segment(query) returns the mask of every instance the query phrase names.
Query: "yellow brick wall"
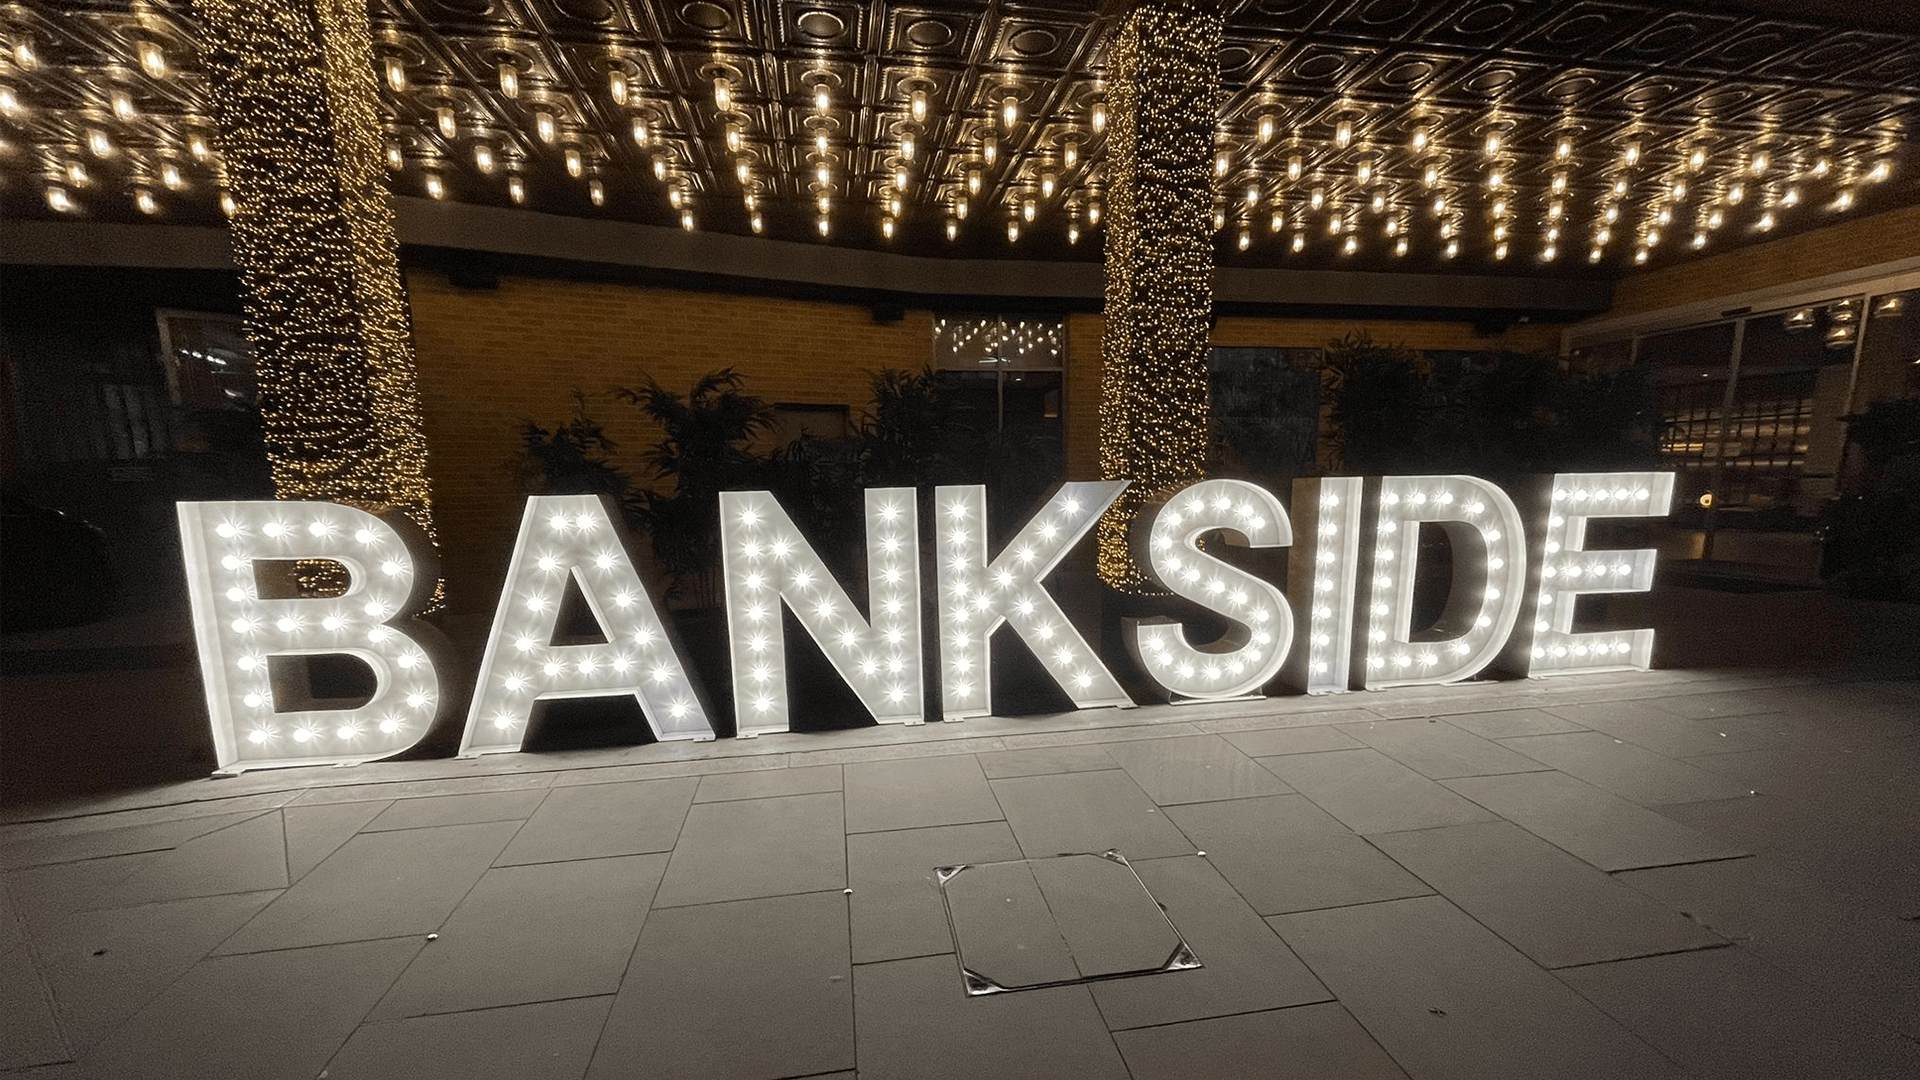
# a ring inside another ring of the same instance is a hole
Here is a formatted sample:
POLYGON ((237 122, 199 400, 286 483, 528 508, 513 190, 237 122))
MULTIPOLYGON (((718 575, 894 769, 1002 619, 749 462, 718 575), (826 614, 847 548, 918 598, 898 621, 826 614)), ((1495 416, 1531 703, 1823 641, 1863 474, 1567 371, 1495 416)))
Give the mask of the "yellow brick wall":
MULTIPOLYGON (((630 475, 643 479, 639 450, 659 436, 632 408, 604 396, 611 387, 639 385, 645 373, 682 392, 701 374, 731 365, 746 375, 748 392, 773 402, 847 405, 856 418, 869 401, 868 372, 887 367, 919 369, 931 359, 932 312, 912 309, 897 323, 876 324, 868 306, 603 283, 503 276, 496 290, 456 289, 438 272, 414 270, 407 277, 431 458, 430 465, 451 606, 455 612, 485 613, 495 601, 523 498, 504 467, 518 445, 517 427, 528 418, 550 427, 570 416, 572 389, 588 391, 594 417, 605 424, 630 475)), ((1219 345, 1314 347, 1361 328, 1379 341, 1418 348, 1554 350, 1558 334, 1552 327, 1520 326, 1503 335, 1477 336, 1466 322, 1232 318, 1221 319, 1213 339, 1219 345)), ((1097 477, 1100 315, 1071 315, 1063 421, 1069 477, 1097 477)))
POLYGON ((1909 207, 1851 220, 1780 239, 1630 275, 1616 284, 1609 316, 1656 310, 1803 280, 1920 255, 1920 207, 1909 207))

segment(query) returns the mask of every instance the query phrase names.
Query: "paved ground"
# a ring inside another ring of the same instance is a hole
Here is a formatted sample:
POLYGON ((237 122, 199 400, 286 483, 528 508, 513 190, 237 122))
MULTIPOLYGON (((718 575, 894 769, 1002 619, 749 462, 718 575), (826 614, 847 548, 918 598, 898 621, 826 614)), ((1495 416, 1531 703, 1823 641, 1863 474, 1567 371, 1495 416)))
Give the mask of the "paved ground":
POLYGON ((1920 685, 1908 639, 1869 664, 1825 670, 1699 670, 884 729, 706 744, 249 774, 11 811, 0 831, 0 1066, 32 1077, 307 1078, 855 1077, 1440 1078, 1916 1077, 1920 1064, 1920 685), (1120 849, 1205 966, 1137 978, 967 998, 933 867, 1120 849))

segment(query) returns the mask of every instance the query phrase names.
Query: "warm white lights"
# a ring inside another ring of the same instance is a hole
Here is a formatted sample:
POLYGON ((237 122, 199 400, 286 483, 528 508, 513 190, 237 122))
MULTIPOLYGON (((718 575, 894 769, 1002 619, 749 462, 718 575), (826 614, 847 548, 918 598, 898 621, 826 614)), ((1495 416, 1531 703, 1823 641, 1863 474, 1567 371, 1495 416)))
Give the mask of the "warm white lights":
POLYGON ((1041 582, 1126 488, 1126 481, 1065 482, 992 561, 988 563, 985 487, 977 485, 937 487, 934 503, 938 548, 940 666, 945 720, 987 715, 991 708, 990 638, 1000 625, 1009 623, 1078 708, 1132 705, 1094 649, 1087 644, 1041 582))
POLYGON ((1364 685, 1368 690, 1400 685, 1448 683, 1469 677, 1489 664, 1507 642, 1521 608, 1526 577, 1525 543, 1521 518, 1509 496, 1479 477, 1457 476, 1389 476, 1379 481, 1365 649, 1364 685), (1433 627, 1412 628, 1413 596, 1422 522, 1434 522, 1444 529, 1452 552, 1452 579, 1445 610, 1433 627))
POLYGON ((865 496, 869 612, 864 617, 775 498, 767 492, 724 492, 719 495, 722 557, 738 733, 744 737, 789 730, 790 715, 781 607, 784 603, 878 722, 916 724, 925 720, 921 641, 919 547, 915 492, 908 488, 867 489, 865 496))
POLYGON ((1650 549, 1587 552, 1584 546, 1587 521, 1596 517, 1664 517, 1669 511, 1674 474, 1656 471, 1588 474, 1559 474, 1553 478, 1548 516, 1538 559, 1538 602, 1528 672, 1533 677, 1626 670, 1647 670, 1655 633, 1652 629, 1573 633, 1575 601, 1579 594, 1647 591, 1652 586, 1656 552, 1650 549))
POLYGON ((434 722, 442 694, 432 654, 441 648, 437 634, 408 620, 431 591, 435 578, 429 544, 402 520, 394 524, 357 509, 324 502, 181 502, 177 507, 189 595, 218 768, 227 773, 253 768, 356 763, 389 756, 413 746, 434 722), (367 664, 376 686, 369 701, 350 708, 277 708, 273 657, 348 654, 367 664), (338 596, 297 596, 291 587, 295 560, 326 560, 344 567, 348 584, 338 596))
POLYGON ((1173 695, 1190 699, 1228 698, 1257 693, 1275 674, 1292 648, 1293 617, 1282 590, 1204 551, 1198 543, 1208 532, 1223 531, 1228 540, 1259 549, 1291 545, 1293 532, 1284 507, 1266 488, 1241 480, 1209 479, 1186 487, 1153 511, 1146 564, 1151 577, 1172 592, 1230 620, 1232 628, 1219 640, 1199 648, 1188 642, 1185 629, 1171 618, 1127 620, 1127 649, 1152 680, 1173 695))
POLYGON ((536 699, 633 696, 640 704, 657 739, 712 739, 711 725, 656 602, 635 569, 614 503, 601 495, 529 497, 479 672, 460 749, 461 756, 519 751, 536 699), (599 643, 553 644, 569 581, 576 585, 601 634, 599 643))

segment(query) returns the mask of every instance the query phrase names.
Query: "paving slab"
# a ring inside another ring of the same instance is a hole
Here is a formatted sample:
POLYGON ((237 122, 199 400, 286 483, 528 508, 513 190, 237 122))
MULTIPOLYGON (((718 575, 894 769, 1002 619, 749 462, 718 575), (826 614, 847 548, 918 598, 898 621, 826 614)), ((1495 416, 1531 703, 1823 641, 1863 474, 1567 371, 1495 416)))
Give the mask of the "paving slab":
POLYGON ((117 1080, 254 1080, 318 1076, 391 982, 424 944, 422 940, 383 940, 205 959, 80 1061, 90 1075, 117 1080))
POLYGON ((1532 771, 1544 768, 1539 762, 1442 721, 1431 719, 1386 720, 1340 725, 1339 731, 1381 752, 1430 779, 1438 779, 1532 771))
POLYGON ((1759 960, 1742 946, 1708 951, 1608 963, 1561 971, 1560 978, 1697 1076, 1741 1080, 1764 1076, 1772 1080, 1827 1080, 1831 1078, 1904 1080, 1920 1074, 1920 1045, 1862 1020, 1845 1004, 1759 960))
POLYGON ((1741 947, 1827 994, 1847 999, 1856 1010, 1914 1038, 1920 1038, 1920 923, 1891 912, 1866 908, 1830 893, 1814 880, 1764 857, 1624 872, 1614 876, 1616 880, 1689 915, 1717 933, 1740 942, 1741 947))
POLYGON ((108 828, 68 835, 57 834, 10 843, 0 848, 0 869, 17 870, 35 866, 97 859, 106 857, 172 849, 189 840, 259 816, 261 811, 200 816, 116 828, 108 828))
POLYGON ((1235 887, 1258 914, 1265 915, 1423 895, 1432 891, 1422 882, 1301 795, 1292 795, 1170 808, 1168 815, 1207 855, 1208 862, 1235 887))
POLYGON ((546 788, 552 785, 557 772, 513 772, 361 784, 317 786, 308 789, 289 802, 288 806, 311 806, 347 802, 384 801, 413 798, 546 788))
POLYGON ((848 1069, 855 1064, 852 988, 845 898, 837 892, 731 902, 655 911, 647 919, 587 1075, 590 1080, 632 1077, 641 1068, 650 1080, 763 1080, 848 1069))
POLYGON ((381 1020, 615 993, 668 860, 664 853, 495 868, 485 873, 438 930, 438 938, 422 951, 369 1016, 381 1020))
POLYGON ((137 871, 154 863, 165 852, 142 852, 76 862, 41 865, 6 873, 3 879, 7 887, 10 902, 17 915, 31 927, 43 926, 89 906, 95 897, 137 871))
POLYGON ((336 851, 391 804, 386 802, 372 801, 290 807, 280 812, 285 836, 289 880, 296 882, 336 851))
POLYGON ((1498 739, 1525 735, 1546 734, 1582 730, 1581 724, 1558 715, 1559 709, 1522 708, 1470 713, 1450 713, 1441 718, 1444 722, 1485 739, 1498 739))
POLYGON ((1203 1075, 1208 1080, 1405 1080, 1406 1074, 1352 1016, 1338 1003, 1328 1003, 1116 1032, 1114 1038, 1135 1080, 1189 1080, 1203 1075))
POLYGON ((1108 753, 1160 806, 1289 793, 1292 789, 1219 735, 1202 735, 1186 737, 1118 743, 1106 746, 1108 753))
POLYGON ((1336 725, 1317 725, 1308 727, 1276 728, 1230 733, 1223 737, 1250 757, 1272 756, 1360 748, 1364 745, 1343 732, 1336 725))
POLYGON ((1372 748, 1260 759, 1262 764, 1355 832, 1363 834, 1445 826, 1493 819, 1492 814, 1372 748))
POLYGON ((417 935, 436 931, 504 848, 520 823, 504 822, 360 834, 270 904, 215 951, 228 954, 417 935))
POLYGON ((1685 694, 1650 699, 1650 703, 1661 709, 1687 718, 1700 719, 1727 716, 1741 716, 1783 711, 1791 705, 1792 698, 1789 694, 1774 690, 1747 690, 1743 689, 1695 694, 1685 694))
POLYGON ((839 764, 743 772, 719 773, 703 776, 694 801, 699 803, 762 798, 789 795, 837 792, 842 791, 842 768, 839 764))
MULTIPOLYGON (((127 908, 81 912, 67 917, 45 934, 36 934, 36 949, 68 1040, 75 1050, 85 1052, 138 1012, 280 894, 272 891, 192 898, 127 908)), ((28 1015, 9 1009, 8 1016, 28 1015)))
POLYGON ((841 794, 827 793, 697 804, 691 808, 654 903, 666 907, 840 889, 846 887, 846 851, 841 794))
POLYGON ((1069 986, 969 998, 964 992, 954 957, 934 956, 858 966, 854 971, 856 1026, 861 1080, 1056 1080, 1129 1080, 1128 1072, 1086 986, 1069 986))
POLYGON ((1063 746, 1008 750, 980 754, 977 758, 986 776, 990 779, 1101 770, 1119 768, 1118 762, 1100 745, 1067 745, 1063 746))
POLYGON ((670 851, 674 846, 700 779, 684 777, 554 789, 512 838, 499 860, 501 865, 509 865, 670 851))
POLYGON ((175 849, 159 853, 150 863, 88 897, 86 908, 122 907, 191 897, 285 889, 289 885, 283 825, 277 810, 188 840, 175 849))
POLYGON ((1414 1080, 1621 1080, 1679 1080, 1683 1074, 1644 1042, 1443 898, 1427 897, 1279 916, 1269 920, 1293 949, 1414 1080))
POLYGON ((845 767, 846 832, 859 833, 998 820, 1003 816, 978 762, 969 753, 936 757, 850 764, 845 767))
MULTIPOLYGON (((948 882, 944 891, 960 961, 969 969, 1004 987, 1017 988, 1078 980, 1083 974, 1035 874, 1036 863, 1022 861, 1002 864, 986 864, 970 868, 948 882)), ((1174 951, 1170 943, 1166 955, 1174 951)))
POLYGON ((394 802, 365 826, 365 832, 499 821, 520 821, 529 818, 548 794, 548 788, 405 799, 394 802))
POLYGON ((991 781, 992 791, 1026 857, 1035 858, 1067 853, 1098 852, 1116 848, 1131 860, 1191 853, 1195 849, 1124 771, 1108 770, 1053 776, 1034 776, 991 781))
POLYGON ((1535 760, 1645 806, 1738 797, 1750 791, 1729 779, 1598 731, 1511 738, 1502 744, 1535 760))
POLYGON ((1684 757, 1758 748, 1765 744, 1740 734, 1715 719, 1692 719, 1667 710, 1647 701, 1610 702, 1554 706, 1550 712, 1586 727, 1671 757, 1684 757))
POLYGON ((613 998, 607 996, 548 1002, 367 1024, 359 1027, 322 1073, 326 1080, 576 1080, 585 1073, 613 998))
POLYGON ((1458 779, 1443 782, 1451 789, 1602 870, 1611 871, 1732 858, 1747 854, 1743 849, 1715 839, 1561 772, 1545 772, 1458 779))
POLYGON ((949 952, 954 948, 934 869, 940 866, 1010 861, 1024 858, 1011 830, 1004 821, 897 831, 853 834, 846 838, 848 881, 853 890, 850 907, 854 963, 862 963, 949 952))
POLYGON ((1669 906, 1653 900, 1507 821, 1378 835, 1372 842, 1457 906, 1543 966, 1550 968, 1725 945, 1725 940, 1669 906))
POLYGON ((1331 1000, 1330 994, 1206 858, 1189 856, 1134 862, 1135 871, 1199 959, 1203 967, 1091 984, 1092 993, 1110 1030, 1136 1028, 1331 1000))
POLYGON ((0 1069, 17 1069, 72 1060, 52 999, 38 969, 25 927, 14 910, 6 890, 0 887, 0 1014, 7 1018, 0 1026, 0 1069))

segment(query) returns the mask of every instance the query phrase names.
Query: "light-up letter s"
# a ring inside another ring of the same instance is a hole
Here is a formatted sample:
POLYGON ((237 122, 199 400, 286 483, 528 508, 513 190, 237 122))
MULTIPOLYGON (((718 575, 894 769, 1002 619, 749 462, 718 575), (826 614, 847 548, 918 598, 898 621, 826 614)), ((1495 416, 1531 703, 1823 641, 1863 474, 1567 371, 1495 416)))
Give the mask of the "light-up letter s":
POLYGON ((431 546, 400 518, 391 523, 357 508, 321 502, 180 502, 177 506, 188 590, 218 767, 222 772, 304 765, 353 764, 396 754, 418 743, 439 715, 442 697, 433 655, 443 644, 433 629, 408 623, 437 580, 431 546), (367 664, 376 678, 370 701, 352 708, 277 709, 271 657, 301 655, 352 655, 367 664), (324 560, 342 565, 349 579, 344 593, 320 597, 262 595, 291 590, 263 588, 256 562, 279 562, 284 573, 265 580, 292 580, 293 561, 324 560))
POLYGON ((990 636, 1003 622, 1011 625, 1079 709, 1108 706, 1129 707, 1134 704, 1040 582, 1088 531, 1125 488, 1127 481, 1064 482, 991 564, 987 560, 985 487, 978 485, 937 487, 935 501, 939 545, 940 631, 944 719, 953 720, 990 713, 990 636))
POLYGON ((1151 679, 1172 694, 1193 699, 1237 697, 1258 692, 1277 672, 1292 646, 1293 618, 1285 597, 1277 587, 1200 549, 1198 541, 1207 533, 1220 530, 1256 549, 1291 545, 1292 531, 1285 509, 1270 491, 1242 480, 1210 479, 1188 486, 1156 509, 1148 531, 1146 564, 1154 578, 1171 591, 1233 621, 1228 633, 1209 647, 1197 648, 1188 642, 1184 628, 1168 618, 1127 619, 1127 649, 1151 679))
POLYGON ((1534 677, 1625 670, 1647 670, 1655 633, 1650 629, 1576 634, 1572 632, 1576 597, 1582 594, 1646 591, 1652 586, 1656 552, 1650 549, 1588 552, 1584 546, 1587 521, 1596 517, 1663 517, 1668 513, 1674 482, 1673 473, 1658 472, 1559 474, 1554 477, 1539 566, 1538 606, 1528 673, 1534 677))
POLYGON ((1400 685, 1449 683, 1472 676, 1490 663, 1505 645, 1521 608, 1526 581, 1525 542, 1521 518, 1512 500, 1495 485, 1473 476, 1389 476, 1380 481, 1367 627, 1365 685, 1368 690, 1400 685), (1436 522, 1444 529, 1452 551, 1452 578, 1446 607, 1435 625, 1415 636, 1411 625, 1421 522, 1436 522))
POLYGON ((864 618, 777 500, 768 492, 723 492, 719 495, 723 569, 738 732, 743 737, 789 730, 789 704, 781 605, 783 601, 878 722, 917 724, 925 719, 921 633, 919 551, 915 495, 911 488, 874 488, 865 492, 869 618, 864 618))
POLYGON ((544 495, 529 497, 477 679, 460 750, 462 756, 519 751, 536 699, 634 696, 658 740, 714 738, 707 711, 690 678, 673 633, 635 567, 613 500, 601 495, 544 495), (574 581, 606 640, 598 643, 553 644, 568 580, 574 581))

